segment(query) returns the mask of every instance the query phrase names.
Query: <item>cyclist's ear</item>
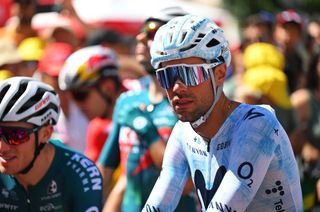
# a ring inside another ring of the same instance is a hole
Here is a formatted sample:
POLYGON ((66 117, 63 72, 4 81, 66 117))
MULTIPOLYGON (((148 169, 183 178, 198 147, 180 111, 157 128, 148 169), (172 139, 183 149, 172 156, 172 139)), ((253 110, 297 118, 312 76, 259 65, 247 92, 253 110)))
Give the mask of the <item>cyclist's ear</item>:
POLYGON ((39 130, 38 137, 39 135, 39 142, 42 143, 47 143, 50 138, 51 138, 53 131, 53 126, 49 124, 44 126, 39 130))
POLYGON ((226 79, 226 75, 227 69, 225 63, 221 64, 215 67, 214 72, 215 79, 217 86, 221 86, 225 80, 226 79))

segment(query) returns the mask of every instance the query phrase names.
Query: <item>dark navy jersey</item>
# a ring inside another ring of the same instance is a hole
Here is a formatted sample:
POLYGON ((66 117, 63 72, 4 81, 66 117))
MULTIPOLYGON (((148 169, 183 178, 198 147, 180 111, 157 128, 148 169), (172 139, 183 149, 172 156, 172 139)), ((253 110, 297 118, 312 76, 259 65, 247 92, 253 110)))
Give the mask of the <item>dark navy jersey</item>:
POLYGON ((12 211, 27 212, 31 211, 78 212, 98 212, 102 210, 102 179, 99 171, 93 162, 81 154, 74 151, 66 147, 58 141, 54 140, 49 141, 55 148, 55 155, 53 161, 44 177, 34 186, 29 186, 26 191, 22 185, 21 186, 15 178, 9 175, 0 174, 0 211, 12 211))

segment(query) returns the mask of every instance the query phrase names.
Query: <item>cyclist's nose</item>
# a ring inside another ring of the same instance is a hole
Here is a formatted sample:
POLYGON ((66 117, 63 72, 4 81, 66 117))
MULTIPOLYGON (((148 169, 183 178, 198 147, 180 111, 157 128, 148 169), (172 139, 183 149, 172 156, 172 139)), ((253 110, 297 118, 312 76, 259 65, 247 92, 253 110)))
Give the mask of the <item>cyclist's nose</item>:
POLYGON ((137 35, 136 34, 136 39, 139 43, 140 42, 146 43, 147 41, 147 33, 145 32, 141 32, 137 35))
POLYGON ((187 86, 178 78, 173 82, 173 91, 178 93, 182 91, 186 90, 187 86))
POLYGON ((8 148, 10 145, 5 142, 3 136, 4 135, 0 135, 0 151, 3 151, 4 149, 8 149, 8 148))

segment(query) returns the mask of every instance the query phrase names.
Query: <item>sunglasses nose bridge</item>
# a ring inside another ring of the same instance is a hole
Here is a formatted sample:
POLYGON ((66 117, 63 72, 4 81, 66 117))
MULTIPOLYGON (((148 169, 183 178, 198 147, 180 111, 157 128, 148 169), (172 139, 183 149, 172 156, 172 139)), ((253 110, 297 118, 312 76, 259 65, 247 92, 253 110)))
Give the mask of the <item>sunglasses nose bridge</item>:
POLYGON ((173 84, 173 88, 174 90, 182 88, 184 88, 184 89, 188 87, 186 85, 179 77, 173 84))
POLYGON ((4 135, 0 135, 0 149, 3 149, 3 146, 9 146, 8 141, 4 135))
POLYGON ((182 77, 177 73, 179 72, 177 72, 174 77, 172 84, 173 91, 174 90, 175 90, 183 88, 183 89, 187 88, 187 86, 184 81, 182 77))

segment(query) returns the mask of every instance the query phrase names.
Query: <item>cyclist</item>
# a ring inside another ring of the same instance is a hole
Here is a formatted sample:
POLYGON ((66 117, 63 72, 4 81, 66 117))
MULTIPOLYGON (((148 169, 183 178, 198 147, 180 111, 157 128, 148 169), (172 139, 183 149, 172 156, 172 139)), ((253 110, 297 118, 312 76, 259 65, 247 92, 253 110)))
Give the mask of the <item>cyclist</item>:
MULTIPOLYGON (((118 97, 125 89, 121 81, 119 74, 119 63, 116 54, 112 49, 99 45, 95 45, 82 48, 71 54, 68 58, 59 74, 59 86, 61 90, 68 91, 70 92, 73 99, 90 121, 87 131, 87 137, 86 148, 84 154, 96 163, 97 159, 104 144, 110 133, 112 126, 112 116, 115 103, 118 97)), ((121 195, 115 194, 109 195, 110 190, 118 179, 122 171, 120 166, 113 175, 111 186, 104 186, 103 194, 103 199, 110 196, 121 200, 121 195)), ((103 171, 102 173, 103 178, 106 178, 103 171)))
POLYGON ((108 137, 111 126, 111 119, 115 102, 118 97, 125 89, 122 85, 118 72, 118 60, 114 51, 109 48, 98 45, 85 47, 72 53, 66 61, 59 75, 59 88, 64 91, 69 91, 73 99, 90 121, 87 132, 87 139, 86 148, 84 154, 94 161, 96 161, 107 137, 108 137))
MULTIPOLYGON (((140 34, 136 36, 137 42, 136 57, 139 62, 144 65, 145 70, 149 73, 151 79, 147 88, 141 91, 129 91, 122 94, 117 101, 113 116, 113 128, 101 153, 98 161, 99 167, 101 166, 105 176, 110 177, 116 167, 120 163, 125 169, 125 175, 127 182, 122 203, 122 211, 141 211, 149 195, 156 180, 159 175, 165 147, 168 138, 177 119, 165 95, 164 91, 157 82, 153 69, 150 63, 150 54, 148 50, 152 41, 156 30, 172 18, 186 14, 180 7, 165 8, 146 20, 140 34)), ((195 202, 194 198, 189 195, 185 195, 181 200, 177 211, 196 211, 195 202)), ((108 204, 113 200, 108 199, 104 208, 107 212, 108 204)), ((110 179, 106 178, 106 185, 110 184, 110 179)))
POLYGON ((93 162, 81 154, 74 151, 66 147, 59 141, 49 139, 53 131, 53 126, 57 122, 60 110, 60 105, 58 97, 51 86, 29 77, 14 77, 0 82, 0 173, 0 211, 87 211, 85 212, 101 211, 102 203, 102 179, 99 171, 93 162))
POLYGON ((203 211, 303 211, 301 190, 298 171, 288 137, 269 106, 250 105, 229 100, 224 94, 222 90, 223 83, 226 77, 226 70, 230 63, 231 57, 228 43, 221 28, 207 18, 196 16, 189 15, 173 19, 158 30, 151 47, 152 65, 157 69, 156 74, 159 82, 166 91, 170 102, 179 119, 172 132, 165 151, 161 174, 148 199, 143 211, 174 211, 187 178, 191 175, 203 211))
MULTIPOLYGON (((61 70, 66 60, 73 52, 72 46, 66 43, 50 42, 44 49, 43 54, 39 62, 38 68, 33 76, 34 78, 38 78, 39 80, 52 86, 55 90, 59 97, 61 110, 58 121, 54 128, 53 138, 61 140, 64 144, 73 149, 81 153, 84 153, 86 146, 86 138, 88 125, 89 123, 87 117, 81 112, 79 108, 70 96, 70 92, 62 91, 60 90, 58 84, 58 77, 61 70)), ((91 160, 93 159, 89 157, 91 160)))

